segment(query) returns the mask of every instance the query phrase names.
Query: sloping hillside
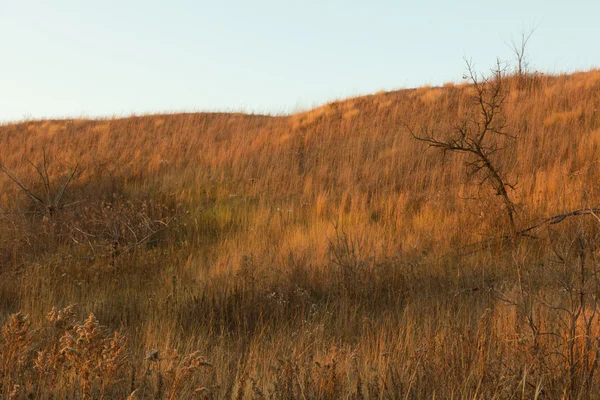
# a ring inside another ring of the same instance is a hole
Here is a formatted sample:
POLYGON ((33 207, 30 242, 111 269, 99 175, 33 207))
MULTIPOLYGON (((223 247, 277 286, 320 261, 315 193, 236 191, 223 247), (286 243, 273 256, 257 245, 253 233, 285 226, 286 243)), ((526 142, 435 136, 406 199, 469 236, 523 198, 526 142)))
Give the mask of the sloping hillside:
MULTIPOLYGON (((302 391, 318 398, 414 392, 415 399, 456 395, 504 398, 501 393, 479 389, 483 381, 508 393, 521 387, 534 392, 541 381, 547 393, 561 393, 560 378, 554 387, 547 382, 565 366, 557 359, 539 360, 522 348, 516 356, 512 340, 530 340, 516 297, 521 277, 513 266, 545 263, 546 247, 533 241, 515 247, 489 248, 469 258, 446 257, 458 248, 507 231, 503 205, 489 188, 466 175, 463 156, 434 150, 412 137, 411 132, 434 132, 440 137, 450 134, 472 109, 472 86, 451 84, 351 98, 287 117, 218 113, 140 116, 121 119, 28 121, 0 126, 0 269, 0 318, 20 310, 41 327, 50 308, 78 304, 73 319, 93 313, 102 323, 128 337, 128 355, 120 366, 129 383, 115 382, 111 393, 128 394, 136 388, 149 398, 170 389, 184 397, 201 386, 217 397, 259 393, 293 397, 302 391), (198 349, 212 366, 198 362, 188 386, 177 387, 180 378, 166 374, 166 361, 143 361, 144 352, 158 348, 162 357, 175 347, 183 354, 198 349), (283 383, 299 380, 297 369, 306 368, 302 383, 283 383), (142 376, 148 365, 155 373, 150 379, 142 376), (494 295, 498 288, 511 303, 494 295)), ((516 185, 511 194, 518 205, 517 225, 524 228, 547 216, 600 204, 600 70, 557 76, 533 75, 523 85, 509 76, 505 83, 506 97, 502 108, 508 131, 515 136, 493 159, 516 185)), ((14 385, 33 390, 23 377, 38 373, 25 367, 22 375, 4 372, 3 394, 14 385)), ((55 372, 59 381, 89 379, 95 395, 99 395, 101 378, 83 378, 72 372, 55 372)), ((555 297, 554 282, 536 278, 536 289, 555 297)), ((84 389, 49 386, 45 389, 61 396, 84 389)), ((544 325, 555 319, 547 309, 538 310, 544 325)), ((47 336, 40 343, 51 348, 55 340, 47 336)), ((21 344, 23 355, 32 349, 27 341, 21 344)), ((55 363, 66 369, 57 352, 55 363)), ((12 364, 7 358, 0 369, 12 364)))
MULTIPOLYGON (((472 183, 466 177, 461 158, 438 153, 413 139, 406 128, 434 128, 441 136, 452 131, 469 105, 472 93, 468 86, 448 86, 440 88, 424 88, 371 95, 329 104, 311 111, 286 117, 249 116, 238 114, 199 114, 161 115, 97 121, 78 120, 25 122, 0 128, 1 158, 5 166, 24 179, 35 179, 35 172, 26 159, 40 163, 43 150, 57 161, 52 165, 57 173, 64 173, 69 165, 79 164, 85 172, 75 183, 85 187, 80 194, 71 193, 74 200, 90 191, 96 196, 113 194, 100 188, 107 179, 132 196, 139 190, 178 206, 200 208, 217 206, 237 211, 241 200, 248 208, 244 225, 262 233, 277 231, 278 238, 287 233, 307 238, 316 234, 314 226, 346 221, 346 229, 354 229, 394 252, 415 245, 447 249, 458 225, 475 235, 487 234, 501 212, 495 209, 489 193, 474 193, 472 183), (283 229, 277 218, 292 219, 283 229), (285 217, 274 211, 285 209, 285 217)), ((507 83, 509 93, 504 106, 509 131, 519 138, 498 156, 498 162, 519 185, 514 194, 522 207, 522 222, 551 213, 589 205, 590 199, 596 198, 597 162, 600 133, 599 98, 600 72, 593 71, 567 76, 540 76, 527 88, 518 91, 514 82, 507 83)), ((19 189, 8 180, 2 179, 2 207, 9 207, 19 189)), ((256 239, 244 232, 243 236, 254 244, 256 239)), ((321 236, 313 239, 322 244, 321 236)))

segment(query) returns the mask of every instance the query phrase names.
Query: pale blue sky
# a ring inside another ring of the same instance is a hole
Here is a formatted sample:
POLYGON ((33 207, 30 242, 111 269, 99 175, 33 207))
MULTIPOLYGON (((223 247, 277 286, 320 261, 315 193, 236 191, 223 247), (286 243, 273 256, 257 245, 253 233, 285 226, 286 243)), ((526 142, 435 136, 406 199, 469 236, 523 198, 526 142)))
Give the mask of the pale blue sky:
POLYGON ((0 0, 0 122, 27 118, 115 116, 161 112, 214 110, 280 113, 305 109, 335 99, 387 90, 460 80, 465 68, 463 57, 470 57, 481 70, 494 64, 496 56, 509 60, 511 53, 505 43, 525 29, 538 26, 530 42, 529 51, 532 68, 548 72, 583 70, 600 66, 600 1, 513 0, 507 1, 417 1, 218 1, 56 0, 52 1, 0 0))

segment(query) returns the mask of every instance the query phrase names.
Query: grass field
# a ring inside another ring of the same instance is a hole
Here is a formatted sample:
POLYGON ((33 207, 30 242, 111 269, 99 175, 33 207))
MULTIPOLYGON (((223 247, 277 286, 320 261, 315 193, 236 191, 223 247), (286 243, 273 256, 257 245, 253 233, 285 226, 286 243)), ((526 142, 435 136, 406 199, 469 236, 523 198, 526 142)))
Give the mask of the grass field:
POLYGON ((522 79, 505 77, 503 113, 509 131, 516 136, 493 159, 516 185, 510 194, 517 204, 517 225, 522 230, 550 216, 585 208, 588 214, 555 219, 524 236, 496 239, 509 233, 503 203, 488 186, 465 173, 465 155, 438 152, 412 137, 408 128, 446 135, 473 109, 471 84, 450 84, 351 98, 287 117, 220 113, 139 116, 122 119, 24 121, 0 128, 0 258, 0 398, 195 398, 350 399, 385 398, 426 399, 588 399, 600 391, 600 334, 599 219, 594 211, 600 195, 600 70, 556 76, 535 74, 522 79))

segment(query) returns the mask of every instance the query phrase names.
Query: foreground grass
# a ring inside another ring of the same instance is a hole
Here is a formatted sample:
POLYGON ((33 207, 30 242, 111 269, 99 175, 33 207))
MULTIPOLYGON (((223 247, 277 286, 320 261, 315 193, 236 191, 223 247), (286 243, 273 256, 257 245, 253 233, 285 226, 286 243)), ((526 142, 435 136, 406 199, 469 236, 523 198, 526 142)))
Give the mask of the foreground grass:
MULTIPOLYGON (((557 314, 539 302, 531 308, 537 324, 552 328, 550 336, 536 335, 527 322, 527 304, 520 302, 518 269, 507 253, 496 248, 471 260, 416 262, 396 259, 337 265, 321 270, 292 261, 279 270, 252 264, 241 266, 240 272, 225 279, 178 280, 185 272, 173 268, 170 280, 155 269, 156 276, 142 281, 141 276, 106 270, 99 277, 83 276, 83 288, 58 265, 38 266, 34 275, 24 274, 11 282, 20 282, 21 296, 33 300, 19 305, 23 312, 9 317, 3 331, 2 357, 3 391, 17 396, 104 398, 135 396, 142 398, 389 398, 531 398, 582 397, 599 389, 596 375, 587 387, 584 376, 591 371, 580 363, 575 366, 575 384, 572 388, 568 357, 570 342, 576 343, 577 360, 588 353, 590 365, 597 363, 598 344, 586 351, 585 340, 597 340, 598 324, 586 331, 580 318, 573 339, 557 314), (41 310, 40 303, 78 303, 60 310, 41 310)), ((527 272, 527 290, 540 299, 567 307, 568 299, 550 276, 527 256, 520 270, 527 272)), ((149 261, 132 253, 127 261, 151 275, 153 270, 149 261)))

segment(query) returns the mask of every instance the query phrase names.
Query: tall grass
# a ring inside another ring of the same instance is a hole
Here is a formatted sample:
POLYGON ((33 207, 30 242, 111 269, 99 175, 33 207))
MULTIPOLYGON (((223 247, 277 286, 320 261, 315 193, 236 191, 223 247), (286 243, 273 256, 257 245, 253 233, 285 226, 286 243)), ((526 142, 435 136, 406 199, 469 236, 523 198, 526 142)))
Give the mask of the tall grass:
MULTIPOLYGON (((502 203, 465 177, 462 160, 427 150, 403 127, 433 127, 439 132, 449 131, 467 110, 472 90, 466 84, 405 90, 349 99, 291 116, 270 116, 215 113, 147 116, 108 120, 25 121, 0 127, 0 161, 35 192, 43 188, 28 159, 36 163, 44 151, 51 156, 49 176, 57 184, 76 162, 83 170, 64 196, 65 208, 52 220, 31 213, 30 201, 10 179, 0 180, 0 321, 4 326, 0 348, 1 396, 9 398, 354 398, 585 398, 598 390, 600 382, 593 370, 599 324, 587 324, 597 305, 590 300, 572 325, 558 307, 575 306, 563 282, 583 265, 595 272, 597 228, 591 215, 585 220, 548 226, 531 237, 511 243, 492 243, 467 256, 456 250, 502 231, 502 203), (128 245, 148 234, 149 221, 168 221, 168 227, 134 246, 128 245)), ((535 75, 523 85, 509 78, 505 114, 518 140, 497 159, 512 178, 517 181, 518 225, 524 227, 550 214, 597 205, 600 144, 600 71, 558 76, 535 75)))

